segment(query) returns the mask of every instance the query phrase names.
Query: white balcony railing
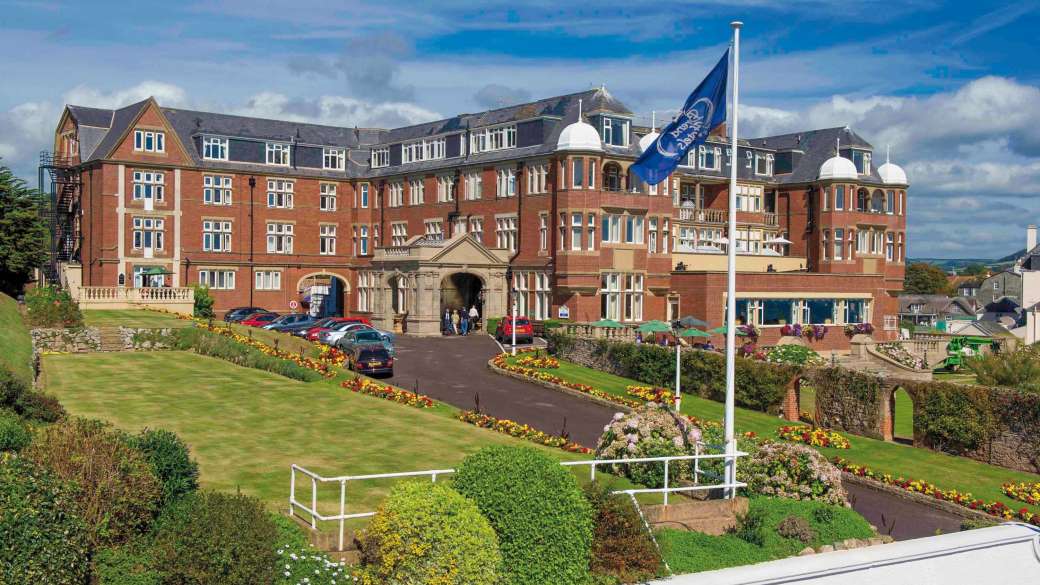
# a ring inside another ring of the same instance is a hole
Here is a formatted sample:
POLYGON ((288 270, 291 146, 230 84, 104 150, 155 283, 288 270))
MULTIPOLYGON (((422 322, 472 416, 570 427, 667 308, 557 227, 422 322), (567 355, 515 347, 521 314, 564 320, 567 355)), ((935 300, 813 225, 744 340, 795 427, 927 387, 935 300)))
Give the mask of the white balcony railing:
POLYGON ((190 313, 194 303, 194 290, 189 287, 155 287, 137 288, 113 286, 84 286, 70 289, 82 309, 109 309, 128 308, 136 306, 150 306, 164 308, 174 311, 190 313))

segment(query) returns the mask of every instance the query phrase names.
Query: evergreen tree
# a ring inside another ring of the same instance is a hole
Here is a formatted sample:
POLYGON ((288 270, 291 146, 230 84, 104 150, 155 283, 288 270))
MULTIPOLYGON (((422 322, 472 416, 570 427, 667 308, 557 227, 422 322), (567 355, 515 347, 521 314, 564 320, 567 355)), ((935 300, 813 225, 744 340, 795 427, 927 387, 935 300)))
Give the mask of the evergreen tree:
POLYGON ((36 189, 29 188, 24 181, 16 177, 8 167, 0 165, 0 290, 11 295, 19 295, 30 278, 34 269, 42 266, 48 259, 49 232, 47 224, 40 212, 45 204, 43 195, 36 189))

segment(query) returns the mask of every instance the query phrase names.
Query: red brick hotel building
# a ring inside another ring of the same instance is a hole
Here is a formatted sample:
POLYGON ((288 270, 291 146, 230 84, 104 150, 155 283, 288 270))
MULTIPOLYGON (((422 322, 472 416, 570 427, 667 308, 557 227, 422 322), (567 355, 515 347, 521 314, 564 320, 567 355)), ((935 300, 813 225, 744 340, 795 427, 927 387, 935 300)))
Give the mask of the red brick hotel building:
MULTIPOLYGON (((895 336, 906 249, 907 178, 901 168, 889 163, 878 166, 872 146, 847 127, 743 140, 734 158, 722 132, 694 151, 673 176, 657 186, 644 185, 627 169, 653 139, 652 129, 635 125, 632 112, 603 88, 397 129, 343 128, 166 108, 151 99, 115 110, 67 106, 58 124, 48 168, 56 170, 57 239, 57 259, 79 265, 83 287, 210 286, 218 310, 249 304, 285 312, 293 300, 302 305, 332 303, 349 314, 368 314, 388 328, 396 319, 416 333, 434 333, 444 308, 475 304, 489 317, 506 313, 514 289, 521 312, 537 319, 563 316, 582 322, 608 318, 628 323, 693 315, 720 326, 725 308, 725 246, 738 245, 738 310, 742 321, 759 325, 768 344, 786 322, 832 325, 870 321, 881 339, 895 336), (738 164, 738 233, 726 234, 728 177, 731 164, 738 164)), ((845 338, 836 330, 822 346, 840 348, 845 338)))

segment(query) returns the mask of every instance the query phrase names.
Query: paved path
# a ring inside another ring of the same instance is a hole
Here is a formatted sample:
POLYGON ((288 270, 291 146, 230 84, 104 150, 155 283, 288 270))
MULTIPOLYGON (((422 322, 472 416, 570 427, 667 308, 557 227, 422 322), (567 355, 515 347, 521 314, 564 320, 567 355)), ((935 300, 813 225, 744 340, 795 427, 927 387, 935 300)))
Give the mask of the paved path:
POLYGON ((496 374, 487 368, 487 361, 501 351, 495 341, 486 335, 475 334, 464 337, 417 337, 398 334, 395 344, 397 353, 394 376, 388 380, 402 388, 413 391, 417 384, 419 392, 463 409, 474 409, 475 395, 479 395, 481 411, 487 414, 528 424, 547 433, 560 434, 565 421, 571 439, 583 445, 594 448, 603 428, 614 414, 614 410, 570 395, 496 374))

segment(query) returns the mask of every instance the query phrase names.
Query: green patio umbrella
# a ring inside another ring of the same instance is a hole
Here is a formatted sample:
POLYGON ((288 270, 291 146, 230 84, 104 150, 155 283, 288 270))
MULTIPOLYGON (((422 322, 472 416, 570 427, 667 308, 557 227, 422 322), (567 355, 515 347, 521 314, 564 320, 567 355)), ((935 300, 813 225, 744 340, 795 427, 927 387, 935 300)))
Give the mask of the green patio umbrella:
POLYGON ((712 334, 693 328, 689 328, 680 332, 679 335, 682 337, 703 337, 710 338, 712 334))
MULTIPOLYGON (((720 334, 724 335, 728 333, 727 326, 724 325, 710 330, 711 333, 720 334)), ((748 334, 738 327, 735 332, 736 336, 743 337, 748 334)))
POLYGON ((598 321, 591 324, 593 326, 609 328, 620 328, 625 327, 616 321, 608 319, 602 319, 598 321))
POLYGON ((683 328, 688 328, 705 327, 709 324, 702 320, 692 316, 681 317, 678 321, 679 326, 683 328))
POLYGON ((651 320, 640 325, 636 330, 642 333, 647 333, 670 332, 672 327, 667 323, 657 320, 651 320))
POLYGON ((150 266, 142 271, 141 274, 150 276, 155 275, 168 275, 173 274, 172 272, 159 266, 150 266))

